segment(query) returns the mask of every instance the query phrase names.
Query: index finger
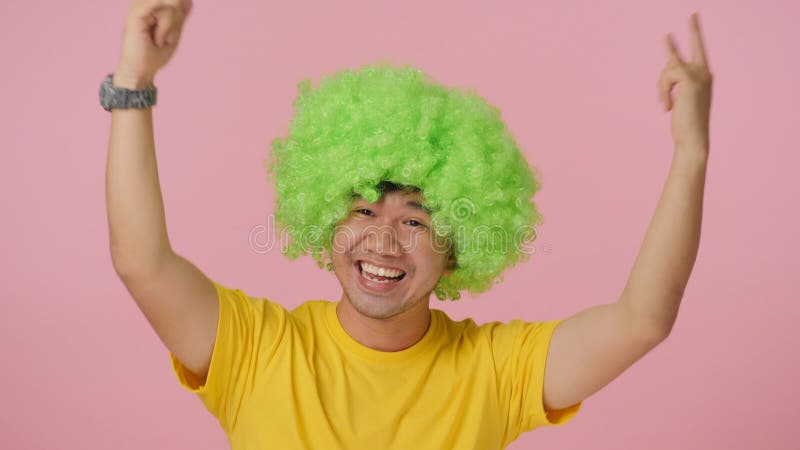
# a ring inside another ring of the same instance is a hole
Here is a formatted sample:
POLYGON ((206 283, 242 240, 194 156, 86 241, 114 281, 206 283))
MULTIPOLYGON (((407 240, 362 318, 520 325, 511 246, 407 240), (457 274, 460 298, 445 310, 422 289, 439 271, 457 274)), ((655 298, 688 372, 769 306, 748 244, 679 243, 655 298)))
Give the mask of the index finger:
POLYGON ((699 14, 696 12, 691 15, 691 29, 692 61, 697 64, 707 66, 707 59, 704 44, 702 39, 699 21, 699 14))
POLYGON ((678 51, 677 45, 674 40, 671 34, 666 34, 665 40, 666 46, 671 58, 681 65, 685 64, 679 50, 678 51))
POLYGON ((193 5, 191 0, 180 0, 180 7, 184 15, 188 15, 193 5))

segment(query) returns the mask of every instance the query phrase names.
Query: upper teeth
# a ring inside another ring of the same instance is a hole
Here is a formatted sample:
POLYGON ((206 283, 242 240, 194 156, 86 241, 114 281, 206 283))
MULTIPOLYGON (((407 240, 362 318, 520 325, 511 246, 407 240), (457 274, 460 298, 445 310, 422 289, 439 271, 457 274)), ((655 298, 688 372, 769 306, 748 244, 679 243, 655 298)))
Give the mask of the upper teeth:
POLYGON ((376 266, 365 262, 361 263, 362 270, 375 275, 390 277, 397 277, 405 273, 403 271, 390 269, 376 266))

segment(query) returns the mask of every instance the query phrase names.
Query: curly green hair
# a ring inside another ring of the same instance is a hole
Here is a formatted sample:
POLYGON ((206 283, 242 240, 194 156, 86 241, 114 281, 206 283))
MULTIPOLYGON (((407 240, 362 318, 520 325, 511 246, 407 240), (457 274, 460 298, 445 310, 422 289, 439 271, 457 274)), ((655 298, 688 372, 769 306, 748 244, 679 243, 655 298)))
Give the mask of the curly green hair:
POLYGON ((289 232, 290 242, 282 252, 291 259, 310 253, 320 266, 332 270, 331 256, 334 227, 348 215, 353 197, 357 195, 371 202, 379 201, 385 182, 420 189, 424 206, 430 210, 434 232, 450 241, 457 265, 449 275, 442 276, 434 290, 437 298, 459 300, 461 290, 478 293, 488 290, 494 282, 502 282, 501 272, 528 257, 523 245, 536 239, 535 226, 543 222, 532 198, 541 185, 500 117, 500 111, 471 90, 448 88, 432 81, 429 75, 409 65, 398 67, 386 62, 378 62, 355 70, 343 69, 329 76, 323 75, 316 89, 308 78, 298 84, 299 93, 293 103, 295 115, 290 124, 288 136, 273 139, 270 159, 265 161, 267 172, 274 177, 276 192, 275 224, 289 232))

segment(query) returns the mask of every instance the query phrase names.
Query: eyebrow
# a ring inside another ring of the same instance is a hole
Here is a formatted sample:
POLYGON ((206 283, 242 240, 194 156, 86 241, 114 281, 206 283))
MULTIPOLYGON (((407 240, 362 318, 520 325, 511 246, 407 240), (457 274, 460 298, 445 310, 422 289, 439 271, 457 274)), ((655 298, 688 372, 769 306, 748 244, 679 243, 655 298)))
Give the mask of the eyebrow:
POLYGON ((421 204, 419 202, 413 201, 409 201, 405 203, 407 204, 406 205, 423 211, 431 215, 432 213, 430 209, 425 207, 421 204))

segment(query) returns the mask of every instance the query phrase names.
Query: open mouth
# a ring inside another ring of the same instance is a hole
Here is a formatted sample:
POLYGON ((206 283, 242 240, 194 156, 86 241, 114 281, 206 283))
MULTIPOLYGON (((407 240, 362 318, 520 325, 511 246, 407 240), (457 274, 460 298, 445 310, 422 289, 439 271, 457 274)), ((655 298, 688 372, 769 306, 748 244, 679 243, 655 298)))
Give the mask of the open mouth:
POLYGON ((396 269, 388 269, 377 266, 361 261, 357 261, 356 267, 362 277, 375 283, 386 284, 396 283, 402 280, 406 274, 404 271, 396 269))

